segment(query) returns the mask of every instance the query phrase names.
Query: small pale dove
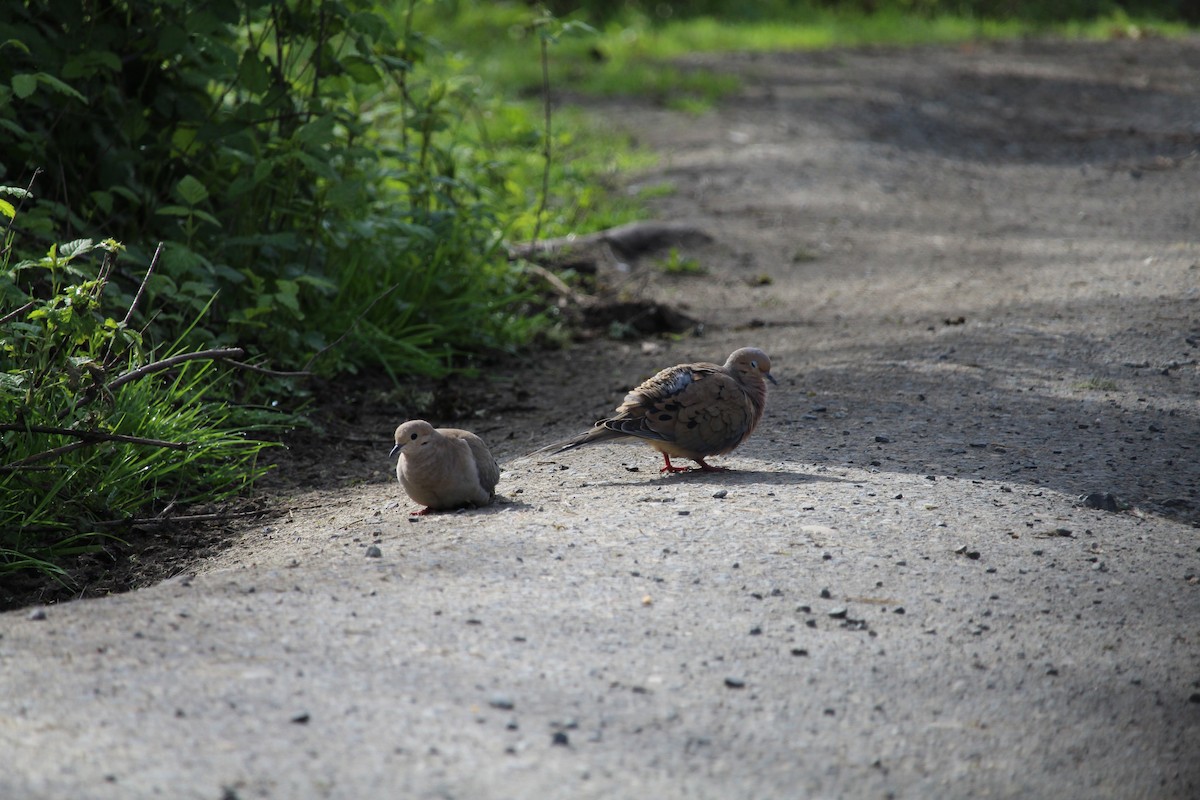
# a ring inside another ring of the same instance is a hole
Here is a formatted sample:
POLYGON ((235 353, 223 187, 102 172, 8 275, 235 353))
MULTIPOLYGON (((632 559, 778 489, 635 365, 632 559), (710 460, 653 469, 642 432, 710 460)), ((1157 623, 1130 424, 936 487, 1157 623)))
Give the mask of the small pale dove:
POLYGON ((596 422, 592 429, 571 439, 540 449, 539 453, 558 453, 598 442, 625 439, 641 439, 663 454, 665 465, 660 472, 683 472, 690 468, 671 464, 672 456, 696 461, 701 471, 719 471, 725 468, 710 466, 704 459, 732 451, 751 434, 762 417, 766 399, 766 380, 777 383, 770 373, 770 358, 759 348, 743 348, 733 352, 723 365, 708 363, 682 364, 664 369, 628 393, 613 415, 596 422))
POLYGON ((396 428, 393 456, 398 453, 397 476, 406 493, 416 502, 427 507, 418 514, 425 514, 432 510, 448 510, 470 505, 482 508, 492 502, 501 471, 488 447, 480 437, 468 431, 450 428, 436 429, 424 420, 410 420, 396 428))

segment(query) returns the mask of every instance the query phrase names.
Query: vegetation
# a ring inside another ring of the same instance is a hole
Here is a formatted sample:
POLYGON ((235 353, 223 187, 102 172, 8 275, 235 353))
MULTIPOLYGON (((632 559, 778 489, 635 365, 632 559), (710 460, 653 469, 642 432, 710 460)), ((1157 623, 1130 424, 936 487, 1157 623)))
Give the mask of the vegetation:
MULTIPOLYGON (((555 322, 536 298, 537 273, 508 258, 504 243, 608 227, 638 216, 640 199, 611 192, 619 175, 646 162, 624 139, 577 110, 544 104, 545 92, 637 93, 697 112, 737 86, 730 77, 664 62, 693 50, 764 49, 1017 35, 1041 27, 1095 35, 1152 21, 1164 31, 1187 20, 1194 4, 1180 0, 764 0, 758 3, 553 0, 540 9, 526 3, 440 0, 113 0, 15 0, 0 10, 0 332, 0 572, 32 566, 53 571, 56 559, 109 541, 119 522, 228 496, 260 476, 263 444, 287 419, 253 406, 268 391, 278 395, 291 385, 270 369, 328 374, 383 368, 398 376, 468 371, 479 358, 525 346, 555 322)), ((700 266, 672 253, 662 269, 687 275, 700 266)))

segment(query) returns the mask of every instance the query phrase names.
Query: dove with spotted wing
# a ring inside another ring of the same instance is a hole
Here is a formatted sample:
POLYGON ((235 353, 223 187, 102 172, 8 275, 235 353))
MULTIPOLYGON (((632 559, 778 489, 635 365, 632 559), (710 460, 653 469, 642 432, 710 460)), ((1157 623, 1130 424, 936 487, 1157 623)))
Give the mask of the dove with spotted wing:
POLYGON ((396 472, 404 491, 416 502, 427 507, 418 514, 469 506, 483 507, 492 502, 501 472, 489 448, 480 437, 468 431, 450 428, 436 429, 425 420, 411 420, 400 425, 395 432, 395 445, 391 455, 399 454, 396 472))
POLYGON ((764 351, 757 348, 743 348, 733 352, 723 365, 704 362, 678 365, 664 369, 628 393, 613 415, 597 421, 592 429, 571 439, 543 448, 537 452, 556 454, 594 443, 624 439, 641 439, 662 454, 665 464, 661 472, 681 472, 690 469, 672 464, 671 457, 691 459, 704 471, 719 471, 725 468, 711 466, 705 461, 710 456, 726 454, 740 445, 753 431, 762 417, 766 400, 766 381, 777 383, 771 373, 771 361, 764 351))

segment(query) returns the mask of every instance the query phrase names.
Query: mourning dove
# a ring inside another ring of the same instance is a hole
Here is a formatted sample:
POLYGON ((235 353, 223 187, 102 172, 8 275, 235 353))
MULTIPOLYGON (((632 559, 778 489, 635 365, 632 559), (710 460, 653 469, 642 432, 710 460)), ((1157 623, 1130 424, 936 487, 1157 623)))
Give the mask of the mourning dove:
POLYGON ((690 468, 672 465, 671 456, 696 461, 701 471, 718 471, 724 468, 710 466, 705 460, 709 456, 726 454, 736 448, 752 433, 764 411, 766 396, 766 380, 777 383, 770 373, 771 361, 761 349, 743 348, 732 353, 723 365, 708 363, 682 364, 664 369, 628 393, 613 415, 596 423, 592 429, 571 439, 542 449, 539 453, 559 453, 596 442, 632 438, 641 439, 663 454, 665 464, 661 472, 683 472, 690 468))
POLYGON ((445 510, 471 505, 479 507, 488 505, 493 499, 501 471, 487 445, 477 435, 464 430, 449 428, 435 429, 428 421, 412 420, 399 426, 395 433, 395 446, 390 453, 394 456, 398 453, 397 476, 406 493, 416 502, 427 507, 418 514, 425 514, 432 510, 445 510))

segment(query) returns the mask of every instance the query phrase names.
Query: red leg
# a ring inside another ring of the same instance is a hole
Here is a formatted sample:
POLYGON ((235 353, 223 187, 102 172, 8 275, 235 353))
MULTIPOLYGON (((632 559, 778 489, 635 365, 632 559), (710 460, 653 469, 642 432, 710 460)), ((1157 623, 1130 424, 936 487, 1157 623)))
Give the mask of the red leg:
POLYGON ((727 471, 728 467, 718 466, 714 466, 707 464, 703 458, 696 459, 700 470, 706 472, 720 472, 727 471))
POLYGON ((665 465, 660 471, 660 473, 668 473, 685 472, 691 469, 688 467, 676 466, 672 464, 669 455, 663 452, 663 454, 665 465))

